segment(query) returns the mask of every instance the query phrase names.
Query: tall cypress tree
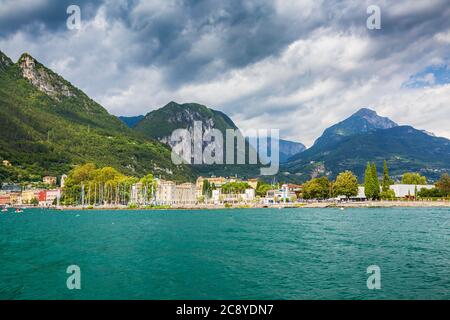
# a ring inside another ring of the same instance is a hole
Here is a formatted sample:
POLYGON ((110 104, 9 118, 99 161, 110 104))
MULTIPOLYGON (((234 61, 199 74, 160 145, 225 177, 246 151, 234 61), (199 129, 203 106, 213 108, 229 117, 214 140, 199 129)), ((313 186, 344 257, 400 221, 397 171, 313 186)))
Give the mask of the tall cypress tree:
POLYGON ((379 199, 380 197, 380 187, 376 165, 375 163, 372 163, 371 170, 373 190, 373 198, 375 199, 379 199))
POLYGON ((390 189, 390 185, 392 184, 391 180, 389 176, 389 172, 386 160, 384 160, 383 181, 382 179, 382 191, 385 192, 389 190, 390 189))
POLYGON ((368 162, 366 167, 365 174, 364 184, 365 190, 365 195, 367 199, 373 199, 374 193, 373 195, 372 171, 370 163, 368 162))

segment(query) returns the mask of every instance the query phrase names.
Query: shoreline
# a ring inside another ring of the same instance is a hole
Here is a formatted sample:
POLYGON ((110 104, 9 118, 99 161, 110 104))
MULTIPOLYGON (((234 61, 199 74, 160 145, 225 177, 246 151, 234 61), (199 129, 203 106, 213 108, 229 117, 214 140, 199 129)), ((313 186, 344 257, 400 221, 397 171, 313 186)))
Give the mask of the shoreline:
POLYGON ((221 205, 189 205, 191 206, 176 205, 169 207, 154 207, 130 208, 126 206, 81 207, 80 206, 58 207, 33 207, 21 206, 21 208, 30 209, 48 209, 64 211, 106 211, 110 210, 117 211, 156 211, 187 210, 214 210, 237 209, 285 209, 332 208, 396 208, 400 207, 421 208, 435 208, 439 207, 444 208, 450 208, 450 201, 365 201, 363 202, 317 202, 286 204, 269 205, 255 204, 238 204, 229 206, 221 205))

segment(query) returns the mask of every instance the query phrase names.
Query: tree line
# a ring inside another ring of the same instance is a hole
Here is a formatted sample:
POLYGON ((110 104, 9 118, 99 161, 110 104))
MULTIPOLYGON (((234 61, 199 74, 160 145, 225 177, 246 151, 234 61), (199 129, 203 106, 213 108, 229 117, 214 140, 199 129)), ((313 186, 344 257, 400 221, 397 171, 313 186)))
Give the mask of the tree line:
MULTIPOLYGON (((354 197, 358 195, 358 178, 350 171, 346 171, 339 174, 335 181, 331 181, 325 176, 314 178, 306 182, 303 186, 302 195, 304 199, 327 199, 339 196, 354 197)), ((389 176, 389 170, 386 160, 383 163, 383 175, 381 179, 378 175, 376 164, 373 162, 368 162, 365 170, 363 186, 366 198, 371 200, 392 199, 396 197, 394 191, 389 187, 394 184, 394 180, 389 176)), ((415 196, 424 197, 446 197, 450 196, 450 176, 445 172, 436 184, 436 188, 417 190, 415 196)), ((427 184, 427 178, 417 173, 409 172, 402 175, 401 183, 405 184, 418 186, 427 184)))
POLYGON ((103 204, 125 205, 129 204, 132 199, 132 187, 138 183, 142 184, 138 196, 147 203, 151 202, 156 191, 156 181, 153 175, 149 174, 140 179, 135 177, 126 176, 115 169, 110 167, 97 168, 93 163, 88 163, 74 168, 68 175, 64 185, 61 203, 65 205, 105 205, 103 204))

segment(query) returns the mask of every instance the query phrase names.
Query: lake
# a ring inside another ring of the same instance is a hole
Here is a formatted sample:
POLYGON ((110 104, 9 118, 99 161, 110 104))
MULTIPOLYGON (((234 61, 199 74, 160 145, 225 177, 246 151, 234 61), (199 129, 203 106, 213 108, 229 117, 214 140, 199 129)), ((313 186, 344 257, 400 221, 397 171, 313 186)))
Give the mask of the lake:
POLYGON ((0 299, 450 299, 450 210, 446 208, 398 208, 308 209, 246 209, 195 211, 63 211, 29 209, 21 214, 11 212, 0 215, 0 299), (81 268, 81 290, 69 290, 66 285, 67 269, 72 264, 81 268), (369 290, 366 283, 369 276, 366 271, 370 265, 379 265, 381 272, 381 290, 369 290))

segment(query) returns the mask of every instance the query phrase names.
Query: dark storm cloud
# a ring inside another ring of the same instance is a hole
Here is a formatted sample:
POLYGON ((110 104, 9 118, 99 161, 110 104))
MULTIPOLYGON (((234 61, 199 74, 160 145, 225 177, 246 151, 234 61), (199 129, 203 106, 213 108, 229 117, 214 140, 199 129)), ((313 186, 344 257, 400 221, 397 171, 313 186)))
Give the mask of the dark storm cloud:
MULTIPOLYGON (((391 112, 391 116, 410 116, 404 123, 413 123, 415 113, 427 104, 445 119, 446 86, 424 96, 401 85, 413 76, 431 65, 448 65, 450 38, 450 8, 448 0, 389 1, 385 0, 349 1, 293 0, 108 0, 100 1, 0 0, 0 49, 16 59, 26 50, 80 87, 114 113, 130 115, 143 114, 172 100, 203 103, 224 111, 243 126, 277 126, 285 131, 283 135, 295 136, 300 129, 306 142, 314 140, 323 128, 362 106, 375 106, 391 112), (82 10, 82 29, 77 33, 66 29, 66 9, 69 4, 78 4, 82 10), (381 6, 381 30, 366 29, 367 7, 373 4, 381 6), (387 103, 398 105, 395 110, 389 109, 387 103), (432 102, 417 100, 433 96, 432 102), (312 124, 319 118, 323 125, 312 124), (305 122, 297 119, 309 117, 305 122)), ((425 73, 422 82, 440 84, 439 77, 425 73)), ((438 128, 443 127, 429 119, 438 128)))
POLYGON ((429 37, 436 30, 448 28, 450 24, 447 13, 450 9, 446 0, 432 2, 415 10, 416 3, 412 2, 409 11, 407 5, 381 4, 382 14, 382 30, 378 32, 370 32, 365 27, 366 11, 367 3, 348 1, 325 2, 316 6, 310 13, 292 12, 288 15, 278 15, 275 2, 268 0, 240 0, 218 1, 204 0, 154 1, 122 0, 86 1, 60 0, 38 0, 34 1, 16 0, 0 0, 2 7, 7 8, 0 11, 0 39, 22 30, 35 35, 45 32, 67 32, 65 24, 67 18, 66 9, 70 4, 78 4, 82 9, 82 17, 84 21, 92 19, 100 7, 104 9, 106 19, 111 23, 118 22, 124 24, 130 33, 126 36, 132 38, 136 45, 127 61, 118 61, 118 65, 143 66, 155 65, 164 69, 167 83, 175 87, 187 82, 206 81, 234 68, 241 68, 271 56, 276 56, 295 40, 307 38, 312 31, 320 27, 330 27, 344 32, 353 28, 360 32, 367 32, 369 36, 384 42, 385 46, 373 46, 374 58, 397 52, 420 37, 429 37))
POLYGON ((19 30, 25 30, 29 33, 36 35, 44 30, 53 32, 60 31, 66 28, 66 21, 68 16, 66 12, 68 6, 74 4, 80 6, 84 18, 88 19, 92 17, 101 2, 92 0, 37 0, 33 1, 15 0, 0 0, 0 37, 6 37, 17 32, 19 30))
POLYGON ((163 9, 159 12, 153 12, 153 7, 149 8, 137 2, 132 2, 127 13, 121 16, 115 16, 114 19, 122 19, 135 34, 144 47, 138 60, 144 64, 156 64, 167 68, 167 79, 170 83, 179 84, 185 81, 199 81, 207 79, 230 68, 239 68, 269 56, 278 54, 283 48, 298 37, 300 29, 293 33, 288 21, 284 21, 275 15, 272 1, 180 1, 177 6, 163 9))

